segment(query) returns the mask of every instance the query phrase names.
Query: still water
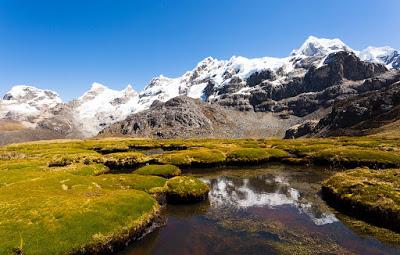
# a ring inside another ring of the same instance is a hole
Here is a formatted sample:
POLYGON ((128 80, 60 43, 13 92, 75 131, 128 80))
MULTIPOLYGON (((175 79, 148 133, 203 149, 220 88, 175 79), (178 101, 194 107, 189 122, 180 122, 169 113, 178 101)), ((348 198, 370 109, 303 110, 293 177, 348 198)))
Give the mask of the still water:
POLYGON ((359 221, 355 221, 334 211, 326 205, 319 195, 320 182, 334 172, 322 168, 289 166, 277 164, 273 164, 263 167, 198 170, 193 170, 184 173, 198 177, 210 185, 209 200, 201 203, 188 205, 168 205, 164 213, 167 218, 167 225, 146 236, 120 254, 136 255, 157 254, 163 255, 232 254, 390 254, 400 254, 400 246, 386 240, 382 241, 377 239, 377 235, 371 236, 371 231, 381 231, 390 236, 399 236, 394 233, 376 228, 359 221))

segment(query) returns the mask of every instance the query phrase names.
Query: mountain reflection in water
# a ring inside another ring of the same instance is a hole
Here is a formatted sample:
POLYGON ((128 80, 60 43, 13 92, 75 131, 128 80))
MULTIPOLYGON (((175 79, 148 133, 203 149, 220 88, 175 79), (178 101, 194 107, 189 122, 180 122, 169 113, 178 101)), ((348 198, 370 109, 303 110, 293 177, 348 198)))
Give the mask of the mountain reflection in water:
POLYGON ((202 179, 212 187, 209 195, 209 199, 212 207, 223 207, 227 206, 236 208, 261 207, 265 206, 271 208, 287 205, 295 206, 299 211, 298 212, 307 214, 316 225, 322 225, 332 223, 338 221, 338 220, 333 213, 320 212, 317 208, 313 207, 311 202, 307 201, 301 194, 299 191, 291 187, 289 181, 283 176, 264 175, 251 178, 245 178, 239 179, 230 177, 222 176, 215 179, 202 179))
POLYGON ((389 254, 399 254, 399 247, 380 241, 371 235, 360 230, 367 227, 363 222, 357 222, 357 232, 342 221, 344 215, 338 214, 325 203, 319 195, 322 181, 335 172, 314 166, 310 167, 289 166, 280 164, 271 164, 260 167, 185 170, 184 175, 194 175, 210 185, 209 199, 200 203, 179 205, 168 205, 164 211, 167 221, 166 226, 156 230, 121 253, 121 255, 177 255, 250 254, 254 255, 273 254, 389 254))

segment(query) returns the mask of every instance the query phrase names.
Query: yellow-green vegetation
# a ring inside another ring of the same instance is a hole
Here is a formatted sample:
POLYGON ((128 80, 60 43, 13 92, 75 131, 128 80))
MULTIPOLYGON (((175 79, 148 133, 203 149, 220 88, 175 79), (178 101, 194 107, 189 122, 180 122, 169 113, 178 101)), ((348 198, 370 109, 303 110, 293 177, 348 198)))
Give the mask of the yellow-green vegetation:
POLYGON ((158 162, 166 164, 171 164, 181 166, 206 166, 223 164, 226 159, 225 155, 219 150, 206 148, 196 148, 184 150, 175 151, 167 152, 161 155, 157 158, 158 162))
POLYGON ((101 155, 84 147, 84 143, 80 141, 53 141, 10 145, 0 149, 0 254, 49 254, 110 252, 109 249, 122 246, 128 241, 142 234, 160 214, 160 206, 152 196, 146 192, 153 188, 165 186, 165 179, 157 176, 145 176, 134 174, 107 174, 110 170, 106 165, 86 160, 90 157, 101 159, 101 155), (58 160, 67 163, 50 164, 58 160))
POLYGON ((335 207, 351 215, 381 226, 389 228, 400 233, 400 169, 374 170, 366 168, 360 168, 337 173, 323 183, 322 191, 326 200, 335 207))
POLYGON ((127 152, 120 152, 108 154, 104 156, 104 164, 109 167, 112 168, 126 168, 130 167, 130 168, 138 166, 141 164, 144 164, 150 161, 148 157, 141 153, 136 151, 129 151, 127 152))
POLYGON ((313 139, 283 140, 272 140, 266 143, 270 146, 284 150, 307 162, 312 162, 322 164, 327 164, 335 166, 348 168, 360 166, 367 166, 373 168, 387 168, 400 166, 400 139, 395 138, 375 137, 339 137, 337 138, 313 139))
POLYGON ((233 151, 229 153, 227 157, 227 161, 232 163, 236 162, 245 163, 259 163, 268 161, 271 159, 278 159, 286 157, 288 157, 288 153, 285 151, 280 149, 268 148, 267 149, 263 148, 243 148, 241 149, 233 150, 233 151))
MULTIPOLYGON (((155 200, 148 194, 139 190, 145 190, 164 184, 164 180, 153 177, 146 178, 137 175, 127 176, 114 175, 109 177, 76 175, 75 168, 70 173, 70 169, 52 171, 44 168, 40 169, 40 164, 32 164, 12 162, 11 173, 18 175, 11 178, 6 178, 9 174, 2 161, 1 167, 0 208, 0 230, 0 254, 9 254, 13 251, 28 254, 56 254, 84 250, 104 250, 113 242, 123 242, 130 239, 132 232, 148 225, 158 214, 159 206, 155 200), (19 244, 23 239, 23 246, 19 244)), ((85 175, 89 172, 85 170, 85 175)))
POLYGON ((209 186, 196 178, 188 176, 179 176, 168 180, 166 184, 167 188, 167 200, 171 202, 191 202, 200 201, 206 199, 209 191, 209 186))
POLYGON ((336 148, 332 148, 318 151, 313 154, 313 159, 318 160, 324 161, 325 160, 334 165, 337 163, 343 165, 349 165, 351 166, 360 165, 376 167, 394 167, 400 165, 400 158, 398 154, 393 153, 389 151, 384 151, 366 148, 345 147, 339 150, 336 148))
POLYGON ((181 171, 177 166, 168 164, 166 165, 147 165, 138 169, 133 172, 140 175, 149 175, 160 176, 165 178, 169 178, 181 175, 181 171))
MULTIPOLYGON (((79 140, 55 140, 6 145, 0 148, 0 254, 20 253, 31 254, 54 254, 84 251, 98 251, 124 243, 131 237, 143 230, 159 214, 159 205, 154 198, 154 194, 165 194, 170 198, 178 198, 182 201, 194 201, 207 197, 208 186, 198 180, 182 176, 167 180, 161 176, 170 177, 177 173, 176 168, 172 166, 151 166, 156 164, 189 167, 220 166, 238 163, 263 163, 270 160, 279 160, 298 163, 321 163, 339 165, 356 165, 382 168, 400 165, 400 139, 393 137, 372 136, 355 138, 341 137, 337 138, 293 140, 265 139, 203 139, 181 140, 158 140, 119 138, 79 140), (156 149, 156 153, 148 155, 144 152, 149 149, 156 149), (147 168, 137 169, 149 164, 147 168)), ((390 198, 398 204, 393 195, 398 187, 388 183, 376 189, 380 208, 389 208, 390 198)), ((374 170, 364 170, 368 176, 373 176, 374 170)), ((378 173, 398 173, 393 170, 386 170, 378 173)))

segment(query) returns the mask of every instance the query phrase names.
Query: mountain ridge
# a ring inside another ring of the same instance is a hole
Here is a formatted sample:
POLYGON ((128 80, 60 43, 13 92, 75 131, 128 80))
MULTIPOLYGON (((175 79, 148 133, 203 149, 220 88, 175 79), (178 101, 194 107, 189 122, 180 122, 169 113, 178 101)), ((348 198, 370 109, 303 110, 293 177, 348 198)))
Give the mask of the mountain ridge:
POLYGON ((336 98, 356 93, 357 84, 382 73, 400 68, 399 51, 389 47, 369 47, 361 51, 353 50, 339 39, 327 39, 310 36, 298 49, 294 50, 285 58, 264 57, 258 58, 232 57, 228 60, 220 60, 208 57, 199 62, 195 68, 176 78, 171 78, 161 75, 152 79, 142 91, 136 92, 130 84, 123 90, 119 91, 111 89, 99 83, 93 83, 91 88, 80 97, 64 104, 56 92, 25 86, 29 95, 19 97, 22 86, 12 88, 0 101, 0 119, 20 121, 30 128, 59 126, 59 131, 69 137, 91 137, 112 124, 124 120, 129 116, 149 109, 155 101, 165 102, 177 96, 186 96, 240 111, 273 112, 280 115, 304 117, 322 107, 328 109, 336 98), (345 82, 353 84, 348 86, 345 82))

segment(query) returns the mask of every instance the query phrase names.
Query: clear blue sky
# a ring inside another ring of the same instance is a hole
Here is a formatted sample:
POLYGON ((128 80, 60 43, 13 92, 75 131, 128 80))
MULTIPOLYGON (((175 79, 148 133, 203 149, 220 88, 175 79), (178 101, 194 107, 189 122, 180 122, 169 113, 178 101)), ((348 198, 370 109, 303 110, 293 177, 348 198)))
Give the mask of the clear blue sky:
POLYGON ((121 89, 131 82, 138 91, 153 77, 162 74, 173 77, 178 76, 191 69, 204 57, 211 56, 224 60, 234 55, 240 55, 248 57, 271 56, 287 56, 293 48, 297 47, 310 35, 329 38, 338 37, 354 49, 360 49, 370 45, 388 45, 400 49, 400 0, 306 0, 302 1, 266 0, 136 0, 124 1, 120 0, 98 1, 52 0, 45 1, 37 0, 0 0, 0 94, 2 95, 16 84, 27 84, 58 91, 65 101, 80 96, 95 81, 103 83, 112 88, 121 89))

